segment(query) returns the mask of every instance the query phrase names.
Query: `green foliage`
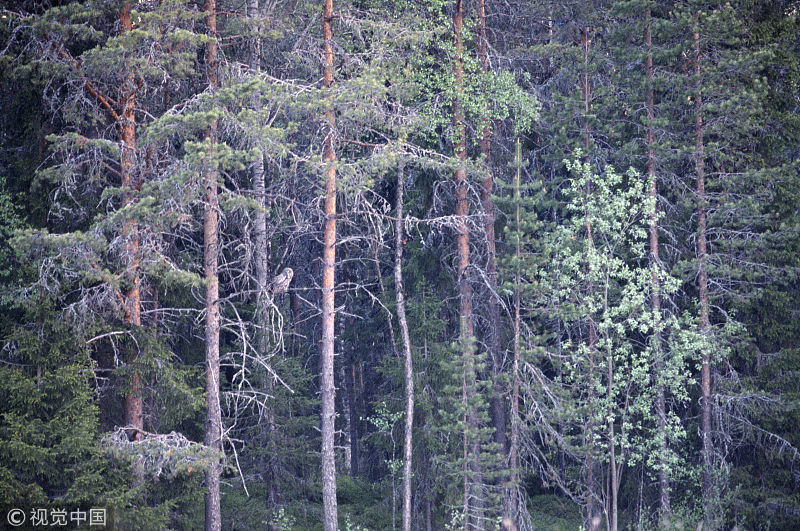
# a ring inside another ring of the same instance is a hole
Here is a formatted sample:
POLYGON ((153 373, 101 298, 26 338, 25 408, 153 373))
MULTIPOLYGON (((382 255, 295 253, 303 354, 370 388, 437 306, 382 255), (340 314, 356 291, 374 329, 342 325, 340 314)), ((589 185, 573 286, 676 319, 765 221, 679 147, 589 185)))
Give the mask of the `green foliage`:
MULTIPOLYGON (((57 319, 44 298, 25 313, 33 324, 14 327, 4 339, 4 365, 0 368, 4 403, 1 410, 0 451, 3 463, 0 467, 0 490, 6 503, 52 507, 67 505, 94 506, 103 505, 115 511, 115 521, 124 529, 169 526, 189 530, 197 525, 184 516, 192 513, 185 508, 197 502, 200 487, 197 475, 173 481, 174 473, 160 483, 158 476, 150 479, 156 483, 141 483, 141 476, 128 465, 109 459, 101 446, 101 410, 96 400, 98 362, 92 359, 79 331, 72 325, 57 319)), ((188 472, 184 467, 170 472, 188 472)))
POLYGON ((87 493, 84 489, 87 483, 93 483, 91 491, 96 492, 103 482, 90 463, 97 452, 96 439, 98 424, 98 409, 90 388, 93 366, 87 351, 76 342, 69 327, 52 321, 39 323, 38 330, 17 327, 5 341, 8 363, 0 366, 0 383, 4 400, 0 408, 2 422, 0 432, 0 477, 0 494, 5 502, 23 505, 46 504, 60 500, 68 503, 83 502, 87 493))
MULTIPOLYGON (((338 475, 337 480, 337 503, 339 507, 339 523, 341 528, 360 529, 364 530, 392 528, 391 511, 386 502, 388 488, 385 482, 377 483, 360 478, 355 478, 345 475, 338 475)), ((298 524, 294 529, 318 529, 319 520, 307 518, 302 524, 298 524)), ((302 513, 302 507, 297 507, 294 512, 298 515, 302 513)))
MULTIPOLYGON (((675 405, 688 402, 688 386, 693 382, 690 361, 697 358, 704 343, 693 322, 668 316, 655 316, 650 305, 651 280, 646 247, 648 215, 655 206, 644 192, 645 182, 633 170, 622 176, 609 167, 599 176, 588 163, 564 162, 574 175, 563 192, 565 217, 560 224, 548 227, 537 219, 535 202, 522 199, 518 189, 510 206, 522 210, 520 225, 530 231, 507 230, 514 248, 519 237, 522 255, 507 262, 505 292, 518 290, 514 276, 519 273, 524 284, 519 287, 526 315, 552 329, 568 331, 568 335, 533 335, 536 347, 524 349, 525 361, 543 367, 553 384, 546 389, 557 398, 532 390, 533 400, 558 400, 542 417, 536 429, 546 431, 541 422, 561 432, 560 452, 580 456, 575 476, 559 478, 583 497, 588 486, 580 482, 589 460, 607 463, 613 450, 616 464, 624 469, 646 460, 650 471, 668 465, 671 478, 687 475, 687 465, 672 448, 687 437, 676 411, 669 411, 665 433, 659 430, 654 410, 657 388, 664 388, 675 405), (663 368, 655 375, 651 369, 661 354, 652 338, 656 328, 664 339, 663 368), (540 230, 539 242, 528 236, 540 230)), ((674 294, 681 283, 664 273, 660 279, 665 295, 674 294)), ((559 458, 552 448, 542 457, 555 462, 559 458)), ((541 185, 526 189, 540 198, 541 185)), ((558 473, 545 467, 546 476, 558 473)))
POLYGON ((204 176, 217 169, 220 224, 221 384, 229 461, 222 494, 224 528, 320 529, 321 515, 317 365, 320 199, 328 163, 321 157, 327 111, 332 111, 338 182, 336 428, 339 516, 342 529, 395 528, 402 460, 403 361, 390 339, 395 300, 388 278, 394 261, 392 213, 398 164, 406 168, 406 219, 403 265, 416 388, 412 485, 414 525, 422 527, 429 506, 432 529, 464 527, 463 482, 471 483, 474 507, 490 528, 500 515, 507 474, 488 414, 494 389, 486 356, 486 259, 478 181, 494 178, 501 328, 503 402, 510 410, 511 381, 520 383, 521 468, 517 487, 530 496, 517 521, 520 528, 577 529, 590 491, 605 498, 611 452, 622 476, 620 526, 656 527, 656 478, 663 466, 672 484, 672 527, 694 529, 702 513, 697 373, 703 352, 713 359, 714 457, 726 528, 798 528, 798 424, 800 217, 798 85, 800 81, 800 19, 795 1, 718 0, 488 3, 489 72, 477 60, 477 13, 466 3, 463 58, 454 56, 451 0, 335 0, 333 87, 320 83, 321 20, 317 1, 243 3, 219 2, 218 25, 222 54, 219 88, 207 91, 203 10, 180 0, 130 3, 132 30, 121 31, 122 0, 43 4, 20 1, 0 12, 0 261, 0 498, 19 503, 104 504, 114 509, 120 529, 202 528, 202 468, 213 458, 202 446, 204 402, 202 325, 204 176), (476 337, 468 344, 453 343, 459 332, 452 224, 453 104, 464 110, 476 337), (702 95, 712 332, 698 334, 695 96, 702 95), (296 275, 289 293, 268 301, 255 280, 256 217, 266 216, 269 272, 292 266, 296 275), (148 437, 135 443, 116 430, 134 375, 141 384, 148 437), (120 118, 127 100, 133 107, 136 145, 124 183, 120 118), (120 302, 135 285, 141 289, 142 326, 133 325, 120 302), (646 229, 653 213, 659 224, 660 262, 651 264, 646 229), (513 374, 515 295, 520 294, 520 369, 513 374), (349 444, 361 449, 358 476, 343 475, 349 444), (663 430, 655 412, 659 389, 666 395, 667 417, 663 430), (663 312, 652 312, 653 272, 659 280, 663 312), (491 135, 491 157, 478 156, 484 127, 491 135), (264 162, 265 193, 254 185, 256 162, 264 162), (648 147, 653 149, 655 183, 645 179, 648 147), (694 30, 700 37, 700 75, 694 73, 694 30), (463 85, 456 84, 452 64, 463 61, 463 85), (516 137, 529 155, 512 160, 516 137), (647 114, 647 89, 652 86, 654 117, 647 114), (652 85, 645 68, 649 52, 654 62, 652 85), (657 185, 657 205, 647 192, 657 185), (596 485, 586 485, 590 465, 596 485), (644 44, 649 22, 653 44, 644 44), (351 406, 362 422, 350 422, 351 406), (216 123, 214 142, 205 134, 216 123))
MULTIPOLYGON (((20 207, 13 202, 7 186, 7 181, 4 175, 0 174, 0 285, 6 289, 0 289, 0 308, 4 309, 3 315, 10 309, 13 298, 8 288, 22 280, 20 273, 16 270, 14 262, 15 256, 13 250, 9 243, 14 233, 24 227, 20 207)), ((0 317, 0 331, 4 328, 5 323, 0 317)))
POLYGON ((550 529, 554 531, 566 531, 580 528, 582 524, 582 519, 579 507, 572 502, 560 496, 548 495, 531 496, 528 501, 528 509, 531 515, 533 525, 537 528, 550 529))
POLYGON ((402 468, 404 460, 395 458, 397 451, 397 443, 394 430, 399 420, 403 418, 403 411, 391 412, 389 411, 385 402, 382 402, 375 407, 374 415, 362 419, 374 425, 377 431, 371 435, 388 437, 391 443, 390 458, 385 461, 390 474, 394 479, 402 468))

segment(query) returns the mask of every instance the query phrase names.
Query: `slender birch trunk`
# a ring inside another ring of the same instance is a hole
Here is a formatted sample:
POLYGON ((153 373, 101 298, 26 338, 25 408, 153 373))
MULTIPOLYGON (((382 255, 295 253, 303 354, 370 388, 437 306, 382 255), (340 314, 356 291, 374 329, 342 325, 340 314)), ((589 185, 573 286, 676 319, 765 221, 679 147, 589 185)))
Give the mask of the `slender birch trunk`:
MULTIPOLYGON (((619 474, 620 470, 617 464, 615 421, 614 415, 609 415, 608 426, 608 446, 609 468, 608 487, 610 492, 608 492, 607 529, 614 531, 618 531, 618 492, 620 479, 619 474)), ((613 353, 611 349, 611 339, 605 330, 604 337, 607 351, 606 354, 607 358, 606 363, 607 375, 607 396, 611 397, 613 393, 614 371, 613 353)), ((606 295, 605 300, 605 313, 608 313, 608 301, 606 295)))
POLYGON ((358 476, 360 465, 359 445, 360 427, 360 415, 358 405, 358 400, 356 395, 358 388, 356 381, 356 363, 355 356, 353 353, 350 364, 346 371, 348 398, 349 419, 350 427, 350 473, 352 477, 358 476))
MULTIPOLYGON (((594 436, 595 432, 594 419, 594 403, 596 399, 595 386, 595 354, 597 339, 596 323, 590 314, 587 324, 588 331, 589 373, 588 383, 589 389, 589 419, 587 427, 588 446, 586 462, 587 466, 587 485, 589 490, 587 530, 594 531, 599 530, 602 519, 597 501, 598 497, 596 490, 596 464, 594 458, 594 436)), ((589 162, 589 152, 591 141, 591 127, 587 120, 590 111, 591 93, 588 68, 590 40, 589 36, 590 30, 588 26, 581 29, 581 44, 583 51, 583 69, 581 83, 581 88, 583 103, 582 129, 584 148, 584 161, 589 162)), ((587 216, 586 225, 586 235, 589 246, 594 246, 591 222, 587 216)), ((589 294, 595 289, 591 281, 587 287, 589 294)), ((587 193, 591 193, 591 182, 586 183, 587 193)))
MULTIPOLYGON (((255 220, 253 232, 255 242, 255 266, 256 280, 258 287, 258 307, 263 308, 266 303, 267 290, 269 283, 268 249, 266 219, 266 212, 267 208, 265 178, 264 158, 260 147, 256 147, 256 156, 252 168, 252 183, 253 191, 259 207, 255 213, 255 220)), ((249 57, 249 65, 252 71, 257 72, 260 68, 260 59, 261 49, 260 38, 256 35, 250 44, 249 57)), ((259 14, 259 0, 247 0, 247 14, 249 18, 257 18, 259 14)), ((259 355, 264 355, 266 348, 266 333, 262 331, 259 335, 259 355)), ((258 106, 259 97, 257 93, 252 97, 254 106, 258 106)), ((264 325, 265 315, 261 314, 259 325, 264 325)))
POLYGON ((403 207, 404 181, 403 166, 401 161, 398 171, 398 181, 396 194, 395 249, 395 255, 394 274, 398 321, 400 326, 404 358, 405 398, 405 422, 404 445, 403 480, 403 531, 411 531, 411 481, 413 445, 414 389, 413 362, 409 331, 406 315, 402 269, 404 230, 403 207))

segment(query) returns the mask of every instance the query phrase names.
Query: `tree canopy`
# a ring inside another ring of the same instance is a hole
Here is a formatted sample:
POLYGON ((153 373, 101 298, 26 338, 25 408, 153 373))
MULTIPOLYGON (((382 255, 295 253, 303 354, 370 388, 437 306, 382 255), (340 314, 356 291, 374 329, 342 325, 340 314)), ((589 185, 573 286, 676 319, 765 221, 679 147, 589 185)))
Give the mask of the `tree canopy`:
POLYGON ((800 527, 800 327, 800 4, 795 0, 637 0, 529 1, 241 0, 16 0, 0 7, 0 509, 22 508, 33 526, 35 510, 107 508, 120 529, 686 529, 791 529, 800 527))

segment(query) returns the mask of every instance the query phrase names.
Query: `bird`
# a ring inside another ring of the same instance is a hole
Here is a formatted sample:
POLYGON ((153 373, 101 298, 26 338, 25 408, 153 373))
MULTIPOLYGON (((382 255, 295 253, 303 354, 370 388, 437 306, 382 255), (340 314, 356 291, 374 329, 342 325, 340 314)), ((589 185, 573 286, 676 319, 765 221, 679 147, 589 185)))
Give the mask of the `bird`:
POLYGON ((294 274, 293 269, 287 266, 281 273, 273 278, 268 288, 269 293, 273 297, 278 295, 287 291, 294 274))

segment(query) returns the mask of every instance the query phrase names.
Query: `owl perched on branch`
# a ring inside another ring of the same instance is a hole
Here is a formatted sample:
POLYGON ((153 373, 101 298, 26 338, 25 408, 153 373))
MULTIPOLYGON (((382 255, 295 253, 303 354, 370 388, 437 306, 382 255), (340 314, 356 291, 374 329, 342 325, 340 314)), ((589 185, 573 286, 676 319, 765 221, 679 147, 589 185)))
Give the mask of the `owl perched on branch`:
POLYGON ((287 291, 293 276, 293 269, 287 266, 280 274, 273 278, 268 288, 268 291, 272 297, 276 296, 287 291))

